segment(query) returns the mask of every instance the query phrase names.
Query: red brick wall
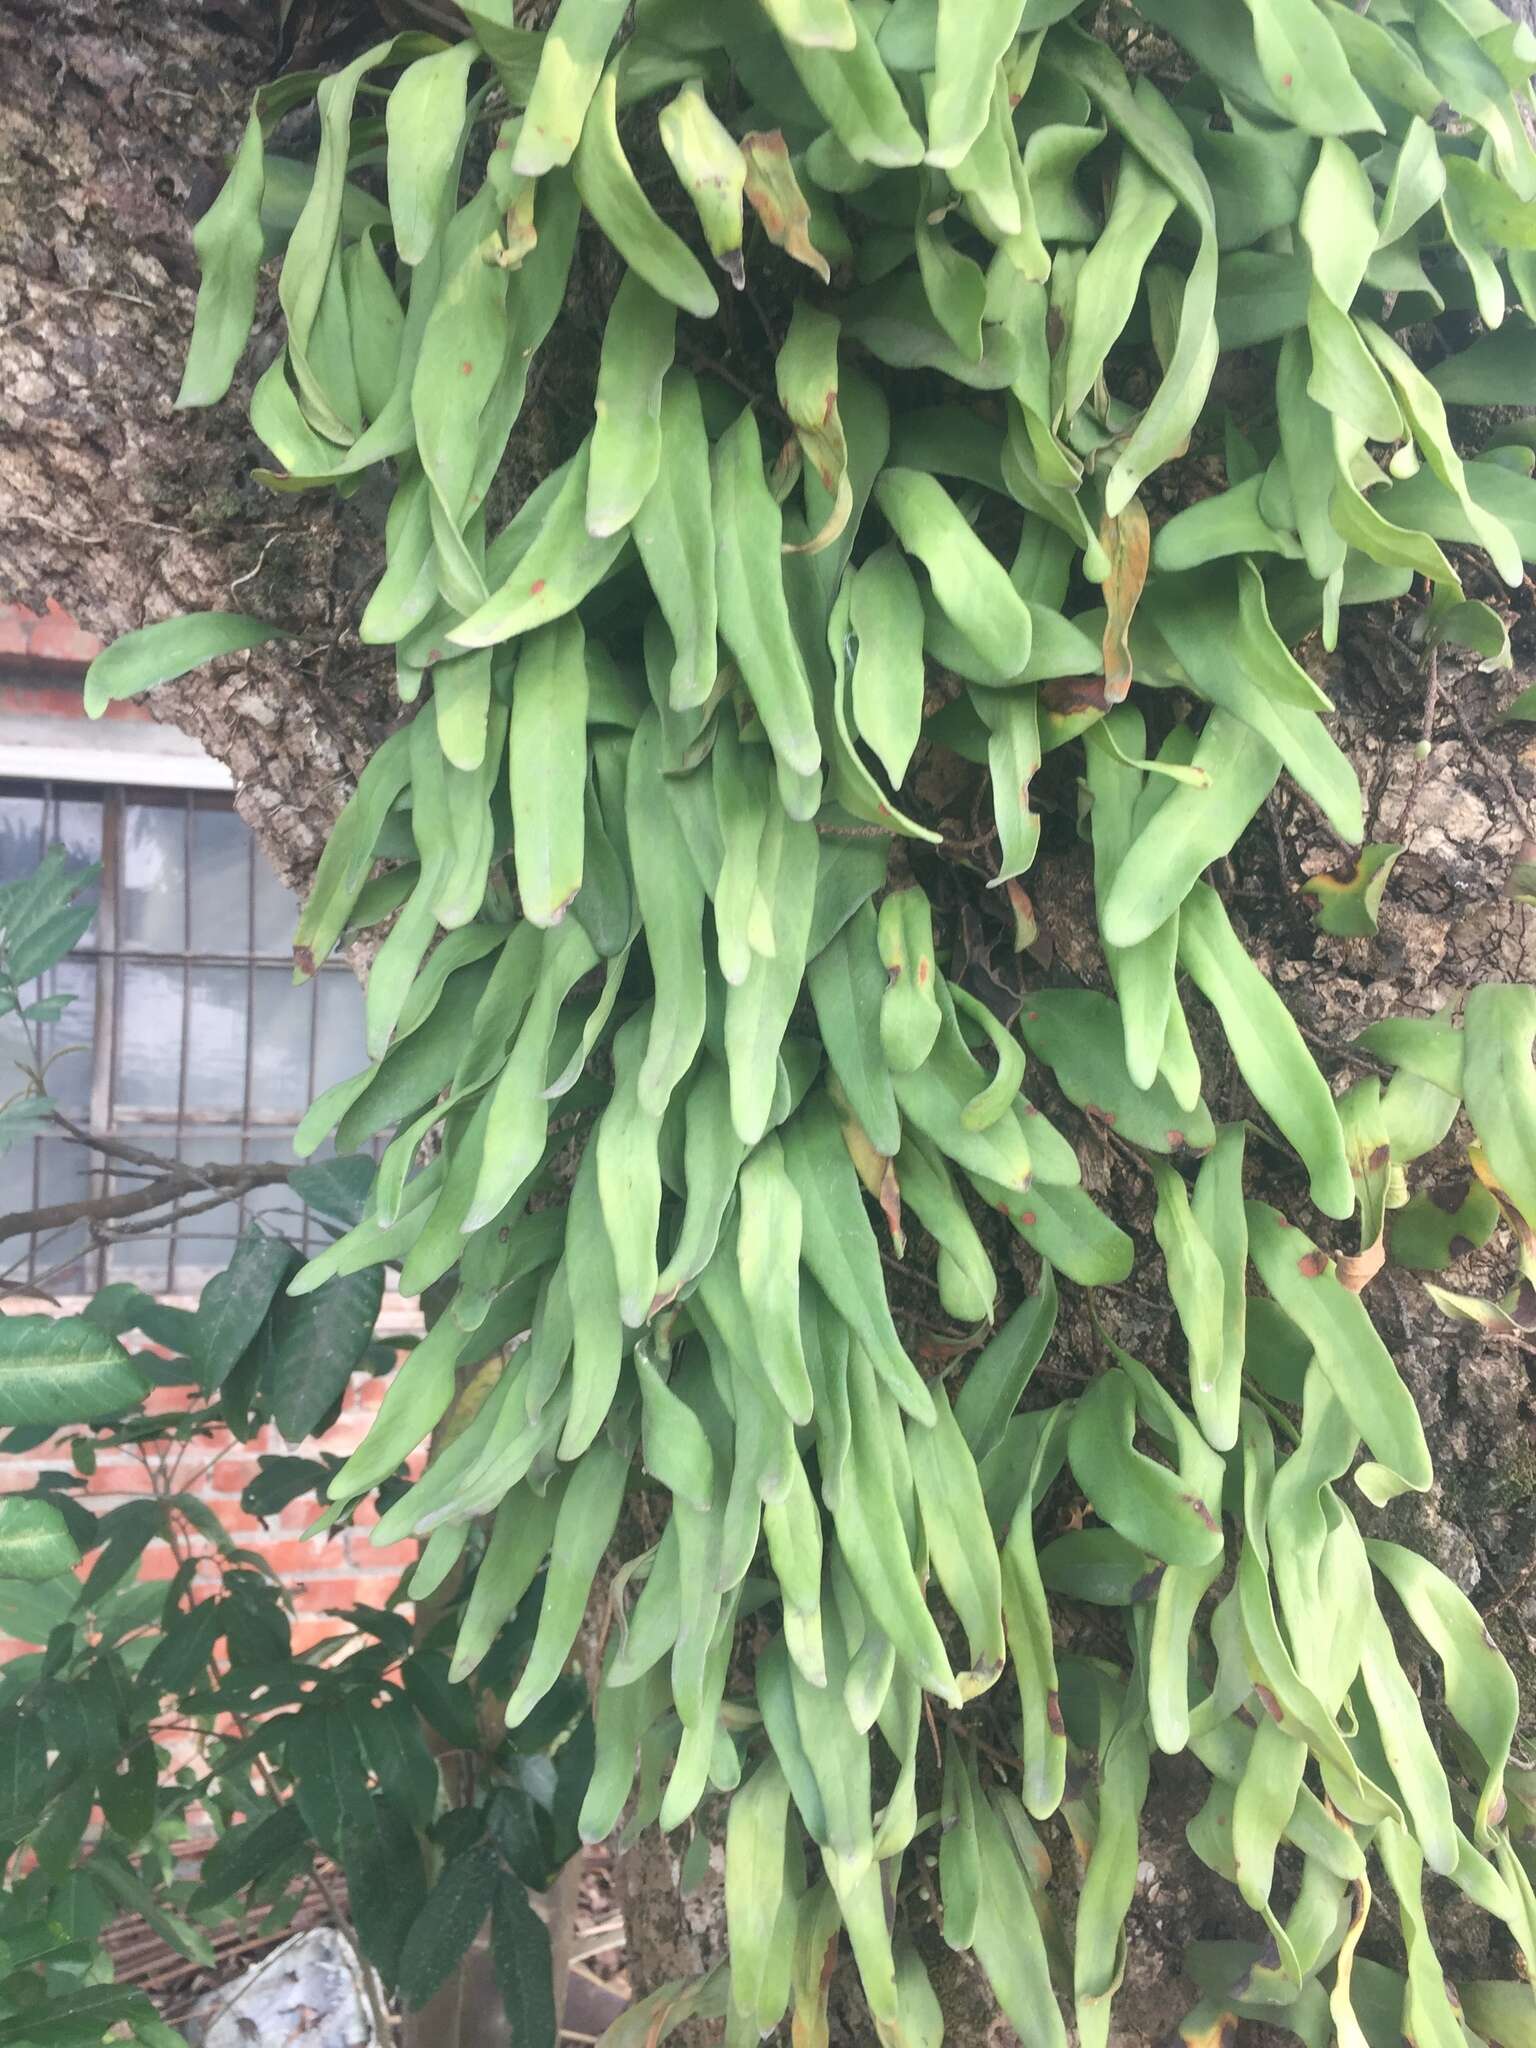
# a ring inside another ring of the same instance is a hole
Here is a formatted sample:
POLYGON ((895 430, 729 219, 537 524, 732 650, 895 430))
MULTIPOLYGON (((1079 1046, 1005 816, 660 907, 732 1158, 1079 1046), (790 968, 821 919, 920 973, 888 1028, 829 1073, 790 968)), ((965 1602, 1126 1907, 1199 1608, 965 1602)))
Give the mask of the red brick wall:
MULTIPOLYGON (((331 1452, 344 1455, 361 1442, 389 1383, 383 1378, 357 1376, 342 1415, 322 1440, 290 1445, 268 1427, 248 1443, 238 1443, 221 1429, 169 1450, 181 1460, 168 1489, 191 1493, 211 1509, 238 1545, 261 1555, 281 1580, 295 1611, 294 1646, 301 1649, 345 1627, 326 1612, 358 1604, 382 1605, 418 1553, 414 1541, 379 1548, 368 1540, 374 1515, 365 1506, 355 1526, 305 1539, 302 1532, 318 1512, 312 1495, 300 1498, 263 1523, 242 1508, 239 1495, 257 1472, 262 1454, 331 1452)), ((144 1455, 129 1449, 99 1450, 95 1469, 77 1497, 98 1512, 167 1487, 158 1473, 162 1447, 151 1444, 144 1455)), ((42 1470, 74 1472, 65 1434, 32 1452, 0 1458, 0 1492, 30 1490, 42 1470)), ((147 1550, 140 1575, 169 1580, 177 1565, 171 1546, 157 1540, 147 1550)), ((146 1404, 150 1412, 166 1412, 189 1404, 183 1390, 159 1389, 146 1404)), ((0 1663, 35 1646, 0 1636, 0 1663)), ((198 1539, 199 1553, 211 1547, 198 1539)), ((211 1589, 216 1573, 206 1573, 211 1589)))

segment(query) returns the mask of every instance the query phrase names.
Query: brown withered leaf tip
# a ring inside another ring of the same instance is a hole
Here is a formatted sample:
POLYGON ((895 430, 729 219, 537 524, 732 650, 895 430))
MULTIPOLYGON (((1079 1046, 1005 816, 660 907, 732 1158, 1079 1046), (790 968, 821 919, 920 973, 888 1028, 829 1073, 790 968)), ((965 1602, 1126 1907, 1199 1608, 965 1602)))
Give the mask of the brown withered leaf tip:
POLYGON ((1103 676, 1084 675, 1050 679, 1039 686, 1039 697, 1049 710, 1063 716, 1071 716, 1090 711, 1102 712, 1109 708, 1109 696, 1103 676))

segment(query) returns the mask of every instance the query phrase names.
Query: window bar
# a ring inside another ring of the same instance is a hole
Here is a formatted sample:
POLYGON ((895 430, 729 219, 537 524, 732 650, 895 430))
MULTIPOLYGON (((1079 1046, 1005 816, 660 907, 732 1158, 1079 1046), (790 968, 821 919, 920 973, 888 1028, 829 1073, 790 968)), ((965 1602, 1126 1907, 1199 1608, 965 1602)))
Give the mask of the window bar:
MULTIPOLYGON (((101 874, 97 919, 98 928, 97 1011, 93 1040, 90 1128, 94 1135, 110 1136, 114 1119, 114 1095, 119 1047, 122 998, 119 935, 121 928, 121 842, 124 812, 121 790, 112 786, 102 791, 101 874)), ((104 1155, 92 1173, 93 1192, 106 1192, 112 1175, 104 1155)), ((104 1285, 108 1277, 107 1247, 95 1247, 96 1285, 104 1285)))
MULTIPOLYGON (((43 785, 41 810, 42 842, 40 857, 45 856, 50 845, 61 841, 61 834, 57 785, 50 781, 43 785)), ((39 982, 40 995, 46 996, 57 992, 58 970, 56 963, 39 982)), ((38 1205, 41 1195, 41 1168, 44 1141, 39 1140, 35 1146, 37 1168, 34 1186, 34 1204, 38 1205)), ((46 1043, 47 1025, 39 1025, 36 1042, 40 1058, 46 1064, 49 1049, 46 1043)), ((59 1232, 59 1242, 61 1249, 68 1232, 59 1232)))
MULTIPOLYGON (((239 1125, 240 1163, 248 1163, 253 1110, 252 1096, 256 1021, 256 978, 255 955, 256 944, 257 850, 254 832, 246 831, 247 868, 247 933, 246 956, 246 1025, 243 1093, 239 1125)), ((237 1213, 237 1228, 243 1232, 247 1221, 247 1202, 242 1196, 237 1213)))
MULTIPOLYGON (((310 976, 311 997, 306 1096, 306 1103, 313 1103, 318 1092, 316 1086, 320 1024, 320 998, 321 974, 318 970, 310 976)), ((307 1206, 300 1210, 299 1237, 302 1250, 308 1256, 312 1249, 311 1231, 312 1219, 307 1206)))
MULTIPOLYGON (((187 1121, 187 1100, 190 1052, 191 991, 191 894, 194 854, 192 796, 190 791, 183 793, 182 991, 177 1103, 175 1116, 173 1157, 182 1159, 187 1121)), ((179 1228, 173 1220, 169 1230, 167 1250, 167 1292, 176 1292, 178 1273, 177 1260, 181 1249, 179 1228)))
MULTIPOLYGON (((43 1154, 43 1140, 35 1137, 32 1141, 31 1205, 35 1211, 41 1206, 41 1170, 43 1154)), ((39 811, 39 843, 37 851, 37 862, 41 862, 47 850, 47 829, 48 813, 53 791, 53 783, 44 783, 39 811)), ((36 1281, 39 1268, 40 1242, 38 1232, 29 1233, 26 1270, 28 1281, 36 1281)), ((41 1047, 41 1030, 37 1040, 41 1047)))

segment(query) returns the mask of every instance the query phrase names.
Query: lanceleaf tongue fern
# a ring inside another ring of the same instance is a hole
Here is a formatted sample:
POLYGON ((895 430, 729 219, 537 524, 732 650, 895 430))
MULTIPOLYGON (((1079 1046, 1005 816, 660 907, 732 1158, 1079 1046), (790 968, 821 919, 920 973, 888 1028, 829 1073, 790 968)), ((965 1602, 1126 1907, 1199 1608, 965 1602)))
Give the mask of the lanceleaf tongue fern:
MULTIPOLYGON (((1499 1327, 1527 1327, 1536 1283, 1536 994, 1480 987, 1453 1021, 1377 1026, 1364 1041, 1400 1077, 1340 1106, 1202 871, 1230 851, 1281 775, 1358 841, 1361 794, 1295 643, 1336 644, 1342 607, 1426 589, 1414 630, 1507 663, 1503 620, 1464 589, 1453 548, 1474 547, 1511 584, 1536 552, 1536 484, 1518 444, 1468 452, 1466 406, 1528 400, 1536 379, 1536 159, 1524 120, 1536 43, 1486 0, 1141 0, 1183 54, 1132 77, 1073 0, 564 0, 539 34, 482 0, 460 45, 402 33, 318 84, 319 156, 279 274, 286 342, 251 403, 282 489, 392 483, 383 568, 361 629, 394 652, 410 729, 382 744, 336 824, 296 939, 299 973, 391 910, 368 996, 370 1067, 314 1105, 301 1148, 394 1128, 366 1217, 292 1284, 384 1263, 449 1297, 331 1492, 372 1489, 444 1423, 437 1453, 378 1527, 480 1558, 456 1668, 467 1673, 548 1557, 539 1628, 508 1713, 525 1718, 564 1669, 627 1493, 646 1483, 663 1534, 627 1571, 598 1689, 588 1837, 725 1806, 729 1973, 669 2009, 726 2012, 733 2043, 796 2015, 796 2039, 826 2041, 824 1961, 844 1934, 882 2041, 931 2044, 943 2028, 906 1913, 928 1891, 1024 2040, 1107 2039, 1154 1753, 1189 1749, 1210 1777, 1189 1841, 1254 1914, 1254 1941, 1196 1948, 1191 2043, 1248 2014, 1320 2042, 1530 2040, 1536 2011, 1514 1985, 1447 1985, 1423 1903, 1429 1874, 1462 1890, 1536 1964, 1530 1782, 1510 1769, 1515 1685, 1464 1597, 1427 1562, 1358 1529, 1346 1475, 1369 1504, 1432 1483, 1418 1415, 1357 1291, 1416 1159, 1467 1109, 1488 1206, 1516 1226, 1523 1276, 1504 1304, 1438 1297, 1499 1327), (958 752, 990 777, 994 888, 1029 870, 1040 835, 1031 779, 1059 748, 1081 747, 1108 994, 1040 989, 1013 1033, 960 984, 920 880, 939 871, 922 767, 958 752), (1134 1246, 1082 1190, 1074 1145, 1034 1101, 1039 1073, 1144 1157, 1189 1378, 1159 1376, 1117 1346, 1075 1403, 1015 1412, 1055 1325, 1057 1278, 1090 1290, 1126 1279, 1134 1246), (498 531, 485 510, 582 233, 605 237, 621 267, 582 442, 498 531), (1005 1219, 1044 1260, 1039 1287, 950 1388, 919 1370, 868 1195, 936 1240, 940 1306, 990 1321, 1005 1219), (1362 1214, 1362 1251, 1342 1265, 1266 1201, 1243 1202, 1244 1125, 1212 1123, 1185 1003, 1211 1005, 1253 1101, 1299 1156, 1324 1219, 1362 1214), (1226 487, 1148 522, 1147 482, 1218 439, 1217 369, 1240 353, 1254 396, 1225 443, 1226 487), (1119 1655, 1090 1658, 1052 1639, 1051 1596, 1115 1608, 1119 1655), (1405 1974, 1357 1957, 1379 1886, 1399 1924, 1405 1974), (1065 1468, 1097 1519, 1048 1542, 1037 1518, 1065 1468), (1070 1949, 1055 1906, 1064 1819, 1084 1869, 1070 1949), (1445 1711, 1437 1739, 1397 1657, 1414 1637, 1445 1711), (755 354, 729 313, 745 275, 779 344, 755 354), (383 95, 386 212, 369 197, 383 95), (942 1770, 919 1737, 943 1713, 942 1770)), ((263 247, 263 143, 292 94, 259 94, 225 190, 196 235, 205 273, 181 401, 220 400, 245 345, 263 247)), ((87 686, 95 707, 276 630, 223 614, 154 627, 105 653, 87 686)), ((1434 1232, 1407 1218, 1403 1246, 1434 1266, 1434 1232)))

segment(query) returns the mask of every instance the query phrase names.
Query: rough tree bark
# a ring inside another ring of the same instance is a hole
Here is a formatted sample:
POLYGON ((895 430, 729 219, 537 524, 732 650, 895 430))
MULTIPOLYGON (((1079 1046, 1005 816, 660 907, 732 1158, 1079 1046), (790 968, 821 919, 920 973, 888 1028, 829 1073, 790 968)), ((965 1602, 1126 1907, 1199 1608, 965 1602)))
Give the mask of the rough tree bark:
MULTIPOLYGON (((301 627, 304 640, 277 653, 237 659, 157 693, 154 712, 191 732, 235 774, 238 806, 285 880, 300 881, 312 864, 339 801, 393 715, 387 666, 343 638, 374 555, 367 498, 337 510, 315 498, 278 497, 250 481, 255 448, 237 399, 206 414, 173 409, 198 275, 189 229, 216 190, 254 88, 274 69, 278 12, 269 0, 12 0, 0 14, 0 418, 0 594, 38 609, 49 596, 102 638, 183 610, 236 607, 301 627)), ((278 346, 271 284, 264 290, 252 367, 258 372, 278 346)))
MULTIPOLYGON (((157 694, 153 710, 195 734, 236 776, 238 805, 284 878, 301 883, 352 778, 394 716, 387 665, 360 648, 349 632, 378 559, 376 510, 365 492, 340 509, 323 499, 274 497, 249 481, 256 453, 237 399, 207 415, 172 409, 196 283, 189 224, 211 195, 253 89, 272 67, 276 11, 266 0, 10 0, 0 15, 0 600, 58 601, 102 636, 181 610, 236 605, 304 628, 297 650, 234 660, 157 694)), ((1263 962, 1339 1075, 1350 1071, 1343 1045, 1366 1020, 1392 1010, 1427 1011, 1458 995, 1474 976, 1536 977, 1530 912, 1505 894, 1509 871, 1532 827, 1536 774, 1514 729, 1492 723, 1509 681, 1442 673, 1427 766, 1416 776, 1412 750, 1426 719, 1424 676, 1381 618, 1355 628, 1327 677, 1370 799, 1371 837, 1405 842, 1377 942, 1320 938, 1297 891, 1303 876, 1339 864, 1339 850, 1295 794, 1276 797, 1271 838, 1251 833, 1233 869, 1233 901, 1263 962)), ((1523 1356, 1434 1315, 1416 1286, 1388 1273, 1371 1286, 1370 1302, 1421 1403, 1442 1476, 1434 1496, 1392 1509, 1386 1525, 1422 1546, 1470 1593, 1536 1698, 1536 1467, 1523 1356)), ((1188 2003, 1177 1959, 1190 1937, 1253 1933, 1187 1852, 1182 1826, 1200 1797, 1197 1772, 1161 1765, 1148 1815, 1119 2038, 1159 2038, 1188 2003)), ((625 1860, 620 1877, 637 1988, 692 1971, 719 1952, 718 1882, 680 1900, 676 1849, 655 1841, 625 1860)), ((1060 779, 1031 888, 1059 960, 1101 985, 1086 857, 1073 829, 1070 778, 1060 779)), ((1145 1192, 1104 1139, 1076 1123, 1088 1177, 1154 1260, 1145 1192)), ((943 1988, 958 2048, 1002 2037, 977 1978, 953 1959, 943 1988)), ((1487 1926, 1451 1915, 1441 1937, 1448 1964, 1487 1965, 1487 1926)), ((1166 1333, 1136 1297, 1157 1291, 1157 1277, 1126 1294, 1127 1338, 1156 1350, 1166 1333)), ((1212 1044, 1206 1062, 1218 1111, 1242 1113, 1224 1055, 1212 1044)), ((263 367, 277 341, 270 284, 261 304, 254 369, 263 367)), ((1063 1365, 1091 1360, 1091 1335, 1069 1318, 1063 1365)), ((1536 652, 1528 616, 1516 630, 1517 666, 1528 672, 1536 652)), ((1506 0, 1507 11, 1531 19, 1531 0, 1506 0)))

